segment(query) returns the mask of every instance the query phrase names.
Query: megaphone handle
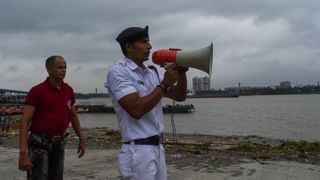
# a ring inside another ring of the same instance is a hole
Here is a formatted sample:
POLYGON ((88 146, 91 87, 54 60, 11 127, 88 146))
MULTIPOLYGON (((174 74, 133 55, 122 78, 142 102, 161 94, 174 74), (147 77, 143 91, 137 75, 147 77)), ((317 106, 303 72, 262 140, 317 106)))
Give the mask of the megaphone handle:
POLYGON ((167 62, 163 64, 163 66, 167 71, 169 67, 173 64, 175 63, 167 62))

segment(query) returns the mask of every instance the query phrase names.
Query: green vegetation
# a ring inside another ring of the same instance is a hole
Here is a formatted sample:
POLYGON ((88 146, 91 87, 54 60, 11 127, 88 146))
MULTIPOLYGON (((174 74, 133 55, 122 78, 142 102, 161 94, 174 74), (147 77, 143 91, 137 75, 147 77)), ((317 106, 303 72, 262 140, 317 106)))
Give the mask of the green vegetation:
POLYGON ((283 142, 282 144, 277 146, 268 144, 261 144, 253 143, 249 141, 245 142, 242 142, 236 145, 229 149, 229 150, 242 152, 250 152, 259 154, 280 155, 287 155, 308 156, 319 156, 320 154, 320 143, 318 142, 307 142, 302 140, 297 142, 287 141, 283 142))

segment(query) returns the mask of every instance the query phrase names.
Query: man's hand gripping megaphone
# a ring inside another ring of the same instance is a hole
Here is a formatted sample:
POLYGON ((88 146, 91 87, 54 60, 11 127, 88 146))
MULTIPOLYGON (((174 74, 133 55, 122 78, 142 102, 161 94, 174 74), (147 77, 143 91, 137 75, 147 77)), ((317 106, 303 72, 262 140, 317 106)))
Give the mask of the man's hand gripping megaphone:
POLYGON ((164 67, 165 71, 164 78, 163 82, 160 83, 164 84, 161 86, 165 86, 165 89, 167 89, 175 85, 179 80, 179 74, 188 71, 188 67, 182 66, 176 63, 176 52, 182 49, 171 48, 168 50, 163 50, 157 51, 153 53, 152 58, 154 63, 160 65, 160 67, 164 67))

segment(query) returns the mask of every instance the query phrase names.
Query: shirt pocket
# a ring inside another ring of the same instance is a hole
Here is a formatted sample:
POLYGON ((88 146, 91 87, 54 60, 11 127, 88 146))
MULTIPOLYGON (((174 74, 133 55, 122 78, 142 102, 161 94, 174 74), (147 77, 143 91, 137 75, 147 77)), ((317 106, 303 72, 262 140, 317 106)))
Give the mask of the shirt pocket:
POLYGON ((148 95, 149 92, 147 87, 144 81, 140 80, 137 80, 135 84, 137 90, 139 95, 141 96, 145 96, 148 95))

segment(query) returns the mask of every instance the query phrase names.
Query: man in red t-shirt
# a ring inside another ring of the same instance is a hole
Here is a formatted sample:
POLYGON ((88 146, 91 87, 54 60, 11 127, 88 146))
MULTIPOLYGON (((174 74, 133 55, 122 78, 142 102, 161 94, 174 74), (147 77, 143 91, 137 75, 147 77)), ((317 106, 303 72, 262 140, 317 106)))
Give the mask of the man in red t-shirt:
POLYGON ((79 120, 74 107, 75 99, 73 89, 67 84, 63 80, 66 74, 66 63, 63 57, 59 56, 51 56, 46 61, 46 67, 49 77, 43 82, 31 88, 25 100, 24 112, 21 120, 20 131, 20 142, 19 165, 19 169, 23 171, 27 171, 28 176, 28 180, 32 179, 33 180, 37 179, 58 180, 63 179, 64 150, 65 146, 65 132, 71 122, 72 126, 80 140, 78 148, 79 158, 83 156, 85 152, 85 141, 81 129, 79 120))

